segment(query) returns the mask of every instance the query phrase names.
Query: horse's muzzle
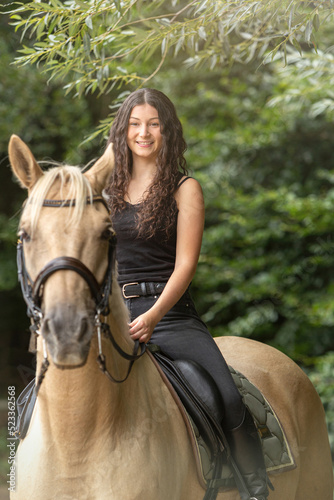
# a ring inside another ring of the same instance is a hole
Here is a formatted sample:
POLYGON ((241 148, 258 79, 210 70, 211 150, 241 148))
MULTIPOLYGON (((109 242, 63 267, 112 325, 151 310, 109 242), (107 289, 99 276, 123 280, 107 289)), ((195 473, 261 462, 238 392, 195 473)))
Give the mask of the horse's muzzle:
POLYGON ((93 317, 88 315, 86 311, 77 311, 72 307, 67 304, 63 306, 59 304, 47 313, 42 324, 41 332, 52 360, 57 367, 62 369, 79 367, 85 364, 88 356, 90 344, 94 329, 93 317))

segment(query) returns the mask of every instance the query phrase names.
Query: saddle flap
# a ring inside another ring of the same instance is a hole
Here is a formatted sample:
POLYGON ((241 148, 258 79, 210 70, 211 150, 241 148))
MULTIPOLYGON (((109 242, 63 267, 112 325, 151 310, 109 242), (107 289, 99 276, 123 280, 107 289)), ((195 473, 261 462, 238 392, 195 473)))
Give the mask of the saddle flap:
POLYGON ((224 417, 224 406, 222 398, 215 381, 208 372, 197 363, 190 360, 175 360, 174 363, 180 371, 188 383, 192 390, 203 403, 208 410, 215 419, 217 423, 221 423, 224 417))
MULTIPOLYGON (((176 392, 186 410, 191 416, 204 440, 206 441, 214 456, 218 456, 222 450, 225 439, 222 434, 220 425, 203 402, 184 376, 182 372, 176 364, 163 354, 155 352, 154 356, 162 370, 176 392)), ((194 365, 186 371, 188 375, 195 372, 194 365)), ((187 362, 180 364, 185 368, 187 362)), ((197 383, 201 377, 197 376, 197 383)))

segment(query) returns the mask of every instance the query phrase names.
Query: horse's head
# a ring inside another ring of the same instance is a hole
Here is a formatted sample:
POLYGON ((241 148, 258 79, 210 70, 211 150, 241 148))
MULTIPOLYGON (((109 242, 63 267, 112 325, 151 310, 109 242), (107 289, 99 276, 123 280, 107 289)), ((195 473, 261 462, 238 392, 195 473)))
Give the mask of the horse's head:
POLYGON ((63 368, 80 366, 85 363, 94 329, 94 319, 96 312, 96 295, 103 284, 108 266, 109 242, 112 231, 111 222, 106 208, 99 197, 95 203, 93 198, 100 194, 110 175, 114 162, 111 145, 102 156, 84 175, 78 167, 59 166, 52 168, 44 174, 27 145, 16 136, 12 136, 9 145, 9 155, 12 169, 22 186, 28 190, 28 197, 21 218, 19 231, 28 279, 28 284, 37 287, 32 293, 34 302, 41 315, 41 332, 45 340, 48 352, 56 365, 63 368), (65 257, 63 266, 59 265, 58 257, 65 257), (49 268, 50 263, 57 266, 49 268), (70 269, 73 262, 74 270, 70 269))

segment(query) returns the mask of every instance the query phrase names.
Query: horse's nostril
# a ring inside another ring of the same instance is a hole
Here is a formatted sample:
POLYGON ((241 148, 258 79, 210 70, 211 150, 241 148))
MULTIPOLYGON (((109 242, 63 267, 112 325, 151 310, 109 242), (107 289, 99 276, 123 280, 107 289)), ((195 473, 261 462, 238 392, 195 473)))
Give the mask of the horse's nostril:
POLYGON ((89 324, 87 318, 88 317, 83 317, 81 320, 78 331, 77 339, 80 341, 84 339, 89 331, 89 324))

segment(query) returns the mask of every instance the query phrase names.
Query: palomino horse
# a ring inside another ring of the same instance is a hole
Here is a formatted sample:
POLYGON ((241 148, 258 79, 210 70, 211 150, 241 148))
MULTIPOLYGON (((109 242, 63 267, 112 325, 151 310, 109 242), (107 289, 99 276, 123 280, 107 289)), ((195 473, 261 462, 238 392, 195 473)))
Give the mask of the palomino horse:
MULTIPOLYGON (((28 189, 29 197, 22 214, 19 233, 23 244, 26 266, 32 283, 38 281, 36 294, 39 301, 40 333, 37 346, 37 375, 45 357, 49 357, 50 365, 40 389, 28 434, 18 447, 15 491, 11 495, 11 500, 202 500, 205 492, 198 481, 194 458, 184 422, 176 404, 150 357, 146 353, 134 363, 129 377, 122 383, 113 383, 99 369, 95 359, 103 351, 108 371, 118 379, 126 378, 129 362, 119 352, 133 353, 134 345, 128 334, 128 316, 114 275, 109 301, 110 313, 106 321, 121 351, 105 336, 100 337, 95 334, 96 304, 94 300, 94 277, 88 280, 87 267, 95 277, 98 284, 103 283, 108 265, 109 240, 113 233, 107 211, 100 198, 93 200, 92 196, 100 195, 113 166, 111 146, 85 175, 76 167, 54 167, 44 175, 29 149, 17 136, 12 136, 9 148, 11 165, 21 184, 28 189), (66 264, 60 270, 55 264, 60 256, 66 264), (69 201, 59 204, 58 200, 75 200, 75 207, 69 201), (83 265, 80 272, 77 267, 79 259, 83 265)), ((272 348, 247 339, 226 337, 217 340, 228 362, 251 379, 271 403, 285 429, 297 467, 293 470, 270 477, 275 489, 269 496, 269 500, 332 500, 332 466, 323 407, 313 387, 306 376, 289 358, 272 348)), ((218 500, 236 500, 240 498, 236 490, 219 493, 218 500)))

